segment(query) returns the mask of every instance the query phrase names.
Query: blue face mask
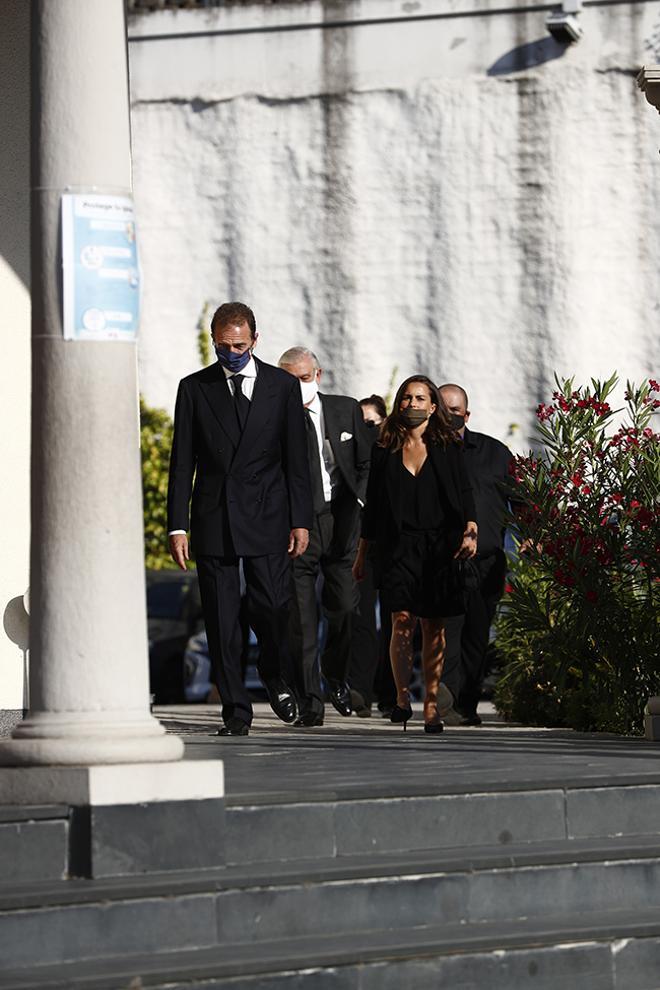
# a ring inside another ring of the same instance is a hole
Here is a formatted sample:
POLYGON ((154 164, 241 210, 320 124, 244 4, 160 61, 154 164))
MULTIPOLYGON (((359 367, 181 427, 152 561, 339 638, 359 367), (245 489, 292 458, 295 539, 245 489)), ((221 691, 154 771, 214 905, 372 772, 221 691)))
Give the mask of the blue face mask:
POLYGON ((229 350, 225 346, 214 344, 215 353, 222 366, 232 373, 238 373, 246 366, 251 357, 252 352, 250 348, 240 354, 229 350))

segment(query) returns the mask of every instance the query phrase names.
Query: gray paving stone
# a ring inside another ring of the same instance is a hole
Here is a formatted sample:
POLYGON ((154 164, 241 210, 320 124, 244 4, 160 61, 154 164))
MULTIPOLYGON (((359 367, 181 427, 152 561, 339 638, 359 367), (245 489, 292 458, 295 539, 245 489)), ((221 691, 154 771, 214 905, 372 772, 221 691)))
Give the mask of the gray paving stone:
POLYGON ((616 945, 613 952, 615 980, 614 984, 615 990, 657 990, 660 986, 660 938, 650 938, 646 939, 626 939, 616 945))
POLYGON ((308 805, 270 805, 228 809, 226 820, 226 855, 228 863, 236 863, 307 859, 335 856, 334 805, 326 803, 308 805))
POLYGON ((325 969, 311 967, 300 972, 294 971, 264 975, 232 978, 208 979, 199 982, 167 983, 167 990, 190 990, 196 986, 205 990, 269 990, 360 990, 361 968, 351 966, 325 969))
POLYGON ((0 884, 10 884, 51 879, 60 879, 66 877, 68 866, 68 823, 62 820, 58 821, 45 820, 0 825, 0 884))
POLYGON ((560 790, 515 793, 460 795, 379 800, 368 802, 357 801, 337 803, 335 814, 338 855, 352 855, 362 853, 497 844, 506 845, 513 842, 542 841, 565 838, 564 793, 560 790))
POLYGON ((86 849, 83 847, 91 842, 91 859, 89 871, 83 866, 77 875, 97 877, 117 876, 139 873, 212 868, 224 865, 225 859, 224 848, 224 803, 223 799, 161 802, 146 804, 93 807, 89 812, 89 823, 81 824, 73 841, 84 848, 77 850, 79 859, 84 865, 86 849))
POLYGON ((472 953, 366 966, 362 969, 359 990, 446 990, 542 990, 558 990, 563 986, 570 990, 613 990, 612 971, 609 945, 588 944, 503 952, 472 953))
POLYGON ((224 944, 302 936, 349 933, 376 928, 403 928, 454 921, 466 917, 468 886, 466 876, 407 876, 395 878, 325 883, 227 892, 218 893, 218 941, 224 944))
POLYGON ((566 797, 568 835, 572 838, 613 835, 660 834, 660 785, 642 786, 613 786, 598 788, 569 790, 566 797))
POLYGON ((0 958, 4 969, 132 953, 210 946, 215 944, 215 898, 210 894, 199 896, 101 904, 17 912, 0 914, 0 958))
POLYGON ((469 921, 496 920, 500 918, 538 918, 561 911, 572 913, 602 911, 610 909, 631 910, 660 906, 660 862, 654 860, 606 863, 586 863, 562 866, 546 866, 486 871, 472 875, 469 887, 469 921))

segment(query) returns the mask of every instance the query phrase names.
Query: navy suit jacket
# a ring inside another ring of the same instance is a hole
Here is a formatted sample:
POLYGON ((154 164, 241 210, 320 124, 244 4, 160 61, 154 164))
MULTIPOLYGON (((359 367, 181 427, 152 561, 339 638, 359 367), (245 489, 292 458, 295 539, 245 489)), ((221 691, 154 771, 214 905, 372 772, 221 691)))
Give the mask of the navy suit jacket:
POLYGON ((190 530, 192 546, 197 555, 223 556, 234 552, 240 556, 258 556, 287 550, 290 528, 312 528, 313 509, 303 407, 298 380, 285 371, 255 359, 257 374, 245 428, 241 434, 233 401, 222 366, 218 362, 180 381, 176 404, 168 490, 168 530, 190 530))

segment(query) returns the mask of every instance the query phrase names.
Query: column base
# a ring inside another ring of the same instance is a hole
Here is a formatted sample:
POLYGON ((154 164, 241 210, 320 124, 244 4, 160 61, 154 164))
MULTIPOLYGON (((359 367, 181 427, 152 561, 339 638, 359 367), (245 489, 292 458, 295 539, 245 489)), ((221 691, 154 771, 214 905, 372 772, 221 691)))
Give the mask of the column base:
POLYGON ((0 767, 0 805, 61 805, 66 823, 66 850, 58 871, 65 877, 111 877, 145 873, 219 868, 224 865, 224 783, 222 762, 218 760, 84 767, 0 767))
POLYGON ((182 740, 176 735, 168 735, 158 721, 147 712, 107 712, 33 712, 16 726, 10 739, 0 741, 0 766, 90 766, 94 765, 175 761, 183 756, 184 748, 182 740))

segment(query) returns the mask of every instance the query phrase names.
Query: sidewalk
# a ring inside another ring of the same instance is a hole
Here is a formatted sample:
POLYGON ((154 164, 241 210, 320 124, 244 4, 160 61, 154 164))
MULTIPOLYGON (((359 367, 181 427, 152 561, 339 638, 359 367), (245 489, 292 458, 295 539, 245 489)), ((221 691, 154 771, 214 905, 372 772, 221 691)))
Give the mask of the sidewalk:
POLYGON ((186 759, 222 758, 225 764, 227 800, 282 801, 373 796, 472 793, 554 786, 568 787, 625 785, 660 782, 660 744, 642 739, 504 724, 490 704, 479 707, 484 723, 480 728, 449 728, 440 736, 424 735, 421 705, 414 706, 415 714, 406 732, 375 714, 370 718, 342 718, 328 705, 323 728, 295 729, 278 721, 267 704, 257 704, 250 737, 219 737, 213 734, 219 723, 218 706, 159 707, 154 711, 169 731, 178 732, 186 742, 186 759))

